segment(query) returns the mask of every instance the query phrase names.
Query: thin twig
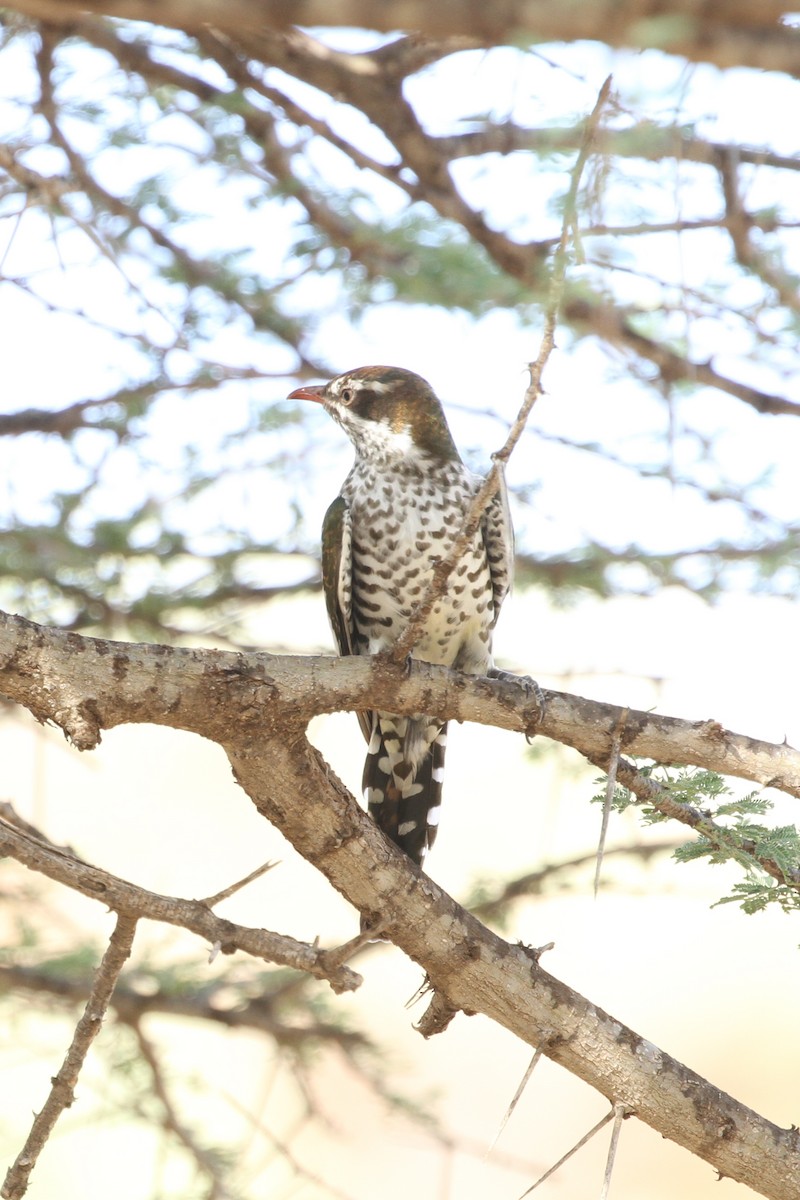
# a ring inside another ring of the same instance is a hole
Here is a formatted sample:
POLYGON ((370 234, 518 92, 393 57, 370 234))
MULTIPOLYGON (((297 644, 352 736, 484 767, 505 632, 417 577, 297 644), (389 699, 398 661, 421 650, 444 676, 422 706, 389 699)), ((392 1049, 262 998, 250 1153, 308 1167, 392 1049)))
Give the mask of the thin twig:
MULTIPOLYGON (((671 819, 676 820, 690 827, 714 847, 744 854, 780 883, 800 892, 800 867, 782 864, 772 856, 761 851, 753 838, 743 837, 734 830, 720 825, 704 812, 695 807, 676 798, 669 789, 650 776, 642 774, 630 761, 620 757, 617 768, 617 780, 636 797, 638 802, 649 806, 671 819)), ((586 759, 602 770, 606 770, 606 759, 601 755, 585 754, 586 759)))
POLYGON ((331 971, 339 969, 355 955, 367 947, 379 945, 383 940, 381 936, 385 923, 382 919, 373 924, 366 927, 357 935, 336 947, 321 952, 321 959, 326 969, 331 971))
MULTIPOLYGON (((353 1200, 352 1194, 341 1190, 324 1178, 303 1165, 292 1151, 289 1142, 295 1135, 285 1138, 281 1138, 268 1128, 262 1119, 255 1116, 233 1093, 228 1091, 223 1093, 224 1098, 239 1115, 251 1124, 253 1132, 260 1134, 281 1156, 295 1177, 320 1188, 331 1196, 340 1200, 353 1200)), ((310 1116, 318 1117, 319 1113, 312 1109, 310 1116)))
MULTIPOLYGON (((185 987, 174 989, 160 981, 156 970, 138 974, 138 983, 146 979, 147 988, 119 982, 109 1003, 121 1021, 132 1023, 152 1014, 191 1019, 230 1029, 245 1029, 264 1034, 289 1053, 302 1052, 305 1046, 334 1045, 346 1055, 370 1049, 369 1039, 356 1029, 345 1029, 333 1019, 327 1020, 315 1016, 306 998, 294 996, 290 1014, 281 1016, 286 1007, 280 1001, 281 989, 272 987, 272 977, 257 976, 264 993, 249 995, 249 982, 228 971, 207 984, 187 980, 185 987)), ((37 1004, 40 997, 47 997, 48 1009, 52 1000, 72 1010, 79 1003, 85 1003, 92 986, 92 977, 43 966, 0 965, 0 992, 18 991, 25 994, 30 1004, 37 1004)))
POLYGON ((0 818, 0 852, 15 858, 25 866, 97 900, 118 913, 155 920, 178 926, 205 938, 213 946, 218 943, 226 954, 238 949, 264 960, 279 963, 327 980, 334 991, 353 990, 361 984, 361 975, 343 965, 330 968, 325 964, 324 951, 286 936, 263 929, 253 929, 218 917, 202 902, 156 894, 82 861, 70 853, 52 847, 0 818))
POLYGON ((617 1102, 614 1106, 614 1124, 612 1130, 602 1188, 599 1200, 607 1200, 617 1152, 622 1122, 632 1111, 623 1103, 617 1102))
POLYGON ((502 447, 492 455, 493 465, 474 497, 466 513, 462 531, 452 544, 448 553, 436 564, 426 593, 413 613, 406 629, 386 655, 393 662, 403 662, 414 648, 437 601, 444 592, 448 580, 472 542, 484 512, 502 484, 504 467, 522 435, 534 404, 543 390, 541 382, 544 369, 555 346, 555 334, 563 297, 568 261, 568 248, 575 223, 575 207, 581 176, 589 156, 602 113, 610 93, 612 80, 610 75, 601 88, 594 108, 585 124, 583 141, 571 177, 570 187, 567 194, 560 238, 555 252, 546 308, 544 329, 536 361, 528 364, 530 380, 525 392, 522 404, 502 447))
POLYGON ((568 264, 568 249, 571 238, 571 231, 576 225, 576 202, 582 174, 588 160, 602 113, 611 92, 612 77, 608 76, 601 87, 593 110, 586 122, 581 147, 571 175, 570 185, 565 201, 561 233, 555 253, 546 309, 544 330, 537 359, 529 365, 530 381, 519 413, 502 448, 492 456, 494 460, 506 463, 523 432, 531 410, 542 391, 541 381, 544 369, 555 344, 555 333, 562 303, 568 264))
POLYGON ((243 878, 233 883, 226 888, 211 896, 198 901, 212 910, 218 903, 228 898, 255 880, 261 877, 279 864, 278 860, 266 862, 243 878))
POLYGON ((0 801, 0 819, 32 838, 60 853, 69 856, 74 856, 74 850, 69 846, 65 845, 59 846, 52 842, 42 830, 28 821, 18 813, 10 801, 0 801))
POLYGON ((558 1170, 563 1164, 594 1137, 605 1125, 611 1121, 615 1114, 613 1108, 594 1126, 564 1155, 552 1166, 532 1185, 518 1199, 523 1200, 527 1196, 558 1170))
POLYGON ((624 707, 612 734, 611 747, 604 800, 600 835, 596 855, 596 862, 593 891, 595 900, 598 894, 611 808, 616 786, 617 770, 619 761, 622 735, 629 713, 629 709, 624 707))
POLYGON ((517 1089, 506 1111, 499 1127, 486 1153, 486 1158, 491 1154, 516 1107, 531 1077, 533 1072, 549 1042, 550 1037, 545 1035, 542 1042, 536 1049, 517 1089))
MULTIPOLYGON (((504 883, 496 894, 474 904, 468 903, 469 910, 484 922, 517 900, 542 894, 547 883, 555 877, 580 868, 596 860, 596 850, 559 861, 546 863, 538 869, 504 883)), ((605 851, 605 857, 628 856, 641 859, 645 864, 657 854, 672 853, 681 843, 673 838, 650 842, 637 842, 616 846, 605 851)))
POLYGON ((27 1190, 30 1175, 59 1117, 74 1101, 76 1084, 91 1044, 99 1032, 118 978, 130 954, 137 925, 136 917, 120 914, 96 974, 93 986, 83 1014, 77 1024, 71 1044, 59 1071, 52 1081, 52 1087, 44 1106, 34 1118, 28 1138, 12 1166, 8 1170, 0 1196, 5 1200, 20 1200, 27 1190))
POLYGON ((140 1022, 136 1020, 129 1023, 137 1041, 139 1051, 150 1071, 153 1092, 160 1102, 163 1114, 162 1127, 180 1143, 194 1160, 198 1168, 208 1177, 210 1188, 206 1194, 210 1200, 233 1200, 234 1194, 225 1184, 221 1159, 213 1150, 204 1146, 193 1132, 181 1119, 171 1098, 155 1046, 143 1032, 140 1022))

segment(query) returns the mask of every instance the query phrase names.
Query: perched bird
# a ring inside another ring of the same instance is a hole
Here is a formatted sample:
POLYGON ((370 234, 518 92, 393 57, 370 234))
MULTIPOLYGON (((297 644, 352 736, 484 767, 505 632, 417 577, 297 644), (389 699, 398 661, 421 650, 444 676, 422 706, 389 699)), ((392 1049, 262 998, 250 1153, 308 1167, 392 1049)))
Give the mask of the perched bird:
MULTIPOLYGON (((375 654, 390 648, 400 637, 429 586, 435 564, 446 555, 463 527, 467 509, 482 480, 471 473, 460 459, 440 402, 429 384, 417 374, 397 367, 369 366, 346 372, 325 385, 301 386, 288 398, 319 402, 348 435, 355 448, 355 463, 325 517, 322 536, 322 574, 328 614, 340 654, 375 654)), ((403 716, 381 711, 358 715, 368 746, 362 784, 370 814, 385 834, 419 865, 434 841, 439 820, 447 724, 425 714, 403 716)), ((512 579, 513 539, 505 490, 502 486, 486 508, 474 537, 426 620, 411 657, 475 674, 503 675, 492 667, 491 634, 512 579)))

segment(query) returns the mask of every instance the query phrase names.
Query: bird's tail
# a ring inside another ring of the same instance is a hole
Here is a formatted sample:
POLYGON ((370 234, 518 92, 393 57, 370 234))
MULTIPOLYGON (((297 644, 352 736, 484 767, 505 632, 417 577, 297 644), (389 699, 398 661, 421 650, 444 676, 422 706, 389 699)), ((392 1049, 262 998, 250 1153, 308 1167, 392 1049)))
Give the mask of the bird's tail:
POLYGON ((363 787, 370 814, 381 830, 420 866, 436 837, 440 812, 447 725, 425 716, 405 717, 375 712, 372 719, 372 728, 363 775, 363 787))

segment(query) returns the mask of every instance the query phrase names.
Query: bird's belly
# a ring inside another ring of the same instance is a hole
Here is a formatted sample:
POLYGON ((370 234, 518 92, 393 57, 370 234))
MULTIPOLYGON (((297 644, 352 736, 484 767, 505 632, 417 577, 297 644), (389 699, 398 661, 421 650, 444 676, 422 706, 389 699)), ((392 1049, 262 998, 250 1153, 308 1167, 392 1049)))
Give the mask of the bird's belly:
MULTIPOLYGON (((415 507, 399 513, 395 507, 379 529, 373 521, 361 521, 354 513, 353 532, 353 614, 359 642, 367 653, 377 653, 390 647, 402 635, 415 609, 425 601, 436 563, 448 554, 461 527, 463 512, 447 523, 435 521, 436 514, 422 514, 415 507)), ((411 656, 433 663, 453 666, 475 673, 483 673, 491 663, 490 632, 493 621, 492 582, 482 541, 477 538, 453 572, 426 619, 411 656)))

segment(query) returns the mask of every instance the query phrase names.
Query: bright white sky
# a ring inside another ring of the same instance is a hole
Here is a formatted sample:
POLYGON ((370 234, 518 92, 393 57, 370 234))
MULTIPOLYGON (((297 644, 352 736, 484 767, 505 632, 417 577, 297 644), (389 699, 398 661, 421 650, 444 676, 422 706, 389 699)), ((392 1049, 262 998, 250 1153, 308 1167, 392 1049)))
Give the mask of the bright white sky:
MULTIPOLYGON (((707 391, 673 399, 672 412, 591 342, 572 349, 564 332, 544 378, 547 388, 509 470, 511 483, 538 487, 534 508, 516 512, 520 545, 544 553, 559 552, 587 535, 614 544, 640 543, 658 550, 705 543, 741 532, 741 518, 730 504, 706 505, 692 490, 653 480, 644 490, 633 472, 559 445, 561 439, 604 442, 620 459, 658 462, 671 427, 674 468, 712 482, 691 428, 715 440, 723 471, 732 483, 772 474, 753 501, 787 520, 797 519, 798 422, 758 416, 730 397, 707 391)), ((748 72, 682 67, 661 55, 618 53, 589 44, 525 55, 513 50, 459 55, 410 81, 408 94, 434 133, 468 128, 474 114, 540 125, 571 122, 590 111, 604 76, 612 71, 622 107, 657 121, 693 123, 704 136, 797 152, 796 121, 775 118, 798 111, 797 82, 748 72)), ((268 441, 255 436, 245 446, 220 448, 221 438, 246 426, 252 410, 282 399, 292 383, 289 377, 202 394, 170 394, 152 410, 141 445, 146 465, 128 448, 108 455, 93 502, 107 515, 121 515, 145 494, 154 495, 200 537, 216 537, 221 512, 263 538, 289 526, 289 504, 300 502, 313 530, 349 463, 349 448, 321 413, 308 414, 313 434, 286 433, 281 481, 263 471, 268 441), (182 470, 188 447, 220 482, 208 495, 182 505, 182 470)), ((0 284, 0 321, 4 330, 3 412, 31 406, 52 407, 111 391, 146 373, 134 336, 139 332, 170 341, 169 298, 139 270, 146 306, 79 233, 63 235, 56 258, 43 214, 11 208, 0 228, 0 255, 6 276, 29 277, 50 308, 12 283, 0 284), (51 307, 65 306, 130 335, 121 339, 77 317, 62 315, 51 307)), ((399 362, 427 376, 448 406, 456 438, 479 469, 499 444, 525 390, 525 364, 538 351, 539 327, 500 310, 476 320, 464 314, 384 302, 355 322, 340 310, 334 281, 314 276, 295 285, 293 301, 324 313, 312 348, 337 371, 368 361, 399 362), (469 417, 488 408, 500 415, 494 423, 469 417)), ((194 206, 198 220, 181 236, 195 253, 244 246, 265 276, 279 274, 291 230, 291 212, 272 208, 268 222, 245 205, 253 180, 220 187, 213 166, 188 172, 184 147, 202 146, 202 136, 182 116, 166 114, 153 131, 158 147, 109 150, 98 174, 110 188, 123 189, 158 171, 172 176, 174 200, 194 206)), ((490 220, 522 237, 555 235, 560 224, 551 202, 564 192, 566 175, 531 177, 528 155, 459 162, 456 173, 467 197, 485 205, 490 220)), ((38 440, 0 444, 0 511, 12 506, 34 519, 46 518, 51 489, 77 486, 84 472, 63 446, 38 440)), ((645 267, 652 280, 629 276, 628 298, 656 311, 670 295, 658 278, 697 288, 726 277, 727 246, 715 235, 648 239, 645 267)), ((607 219, 635 220, 640 205, 658 219, 716 214, 721 202, 709 175, 669 165, 615 186, 607 219)), ((771 370, 750 364, 736 320, 676 328, 698 358, 713 356, 718 369, 800 400, 800 380, 793 357, 778 349, 771 370)), ((290 370, 291 358, 239 323, 214 328, 199 353, 213 360, 278 372, 290 370)), ((24 98, 36 88, 24 48, 13 44, 4 51, 0 127, 11 140, 26 136, 24 98)), ((387 153, 382 137, 328 99, 282 76, 279 82, 378 157, 387 153)), ((781 179, 781 196, 771 194, 774 172, 749 172, 748 204, 775 204, 800 220, 800 179, 781 179)), ((108 87, 108 59, 84 55, 68 91, 82 98, 108 87)), ((354 175, 333 152, 320 145, 310 159, 330 184, 350 185, 354 175)), ((88 432, 74 442, 81 462, 96 465, 108 451, 105 440, 88 432)), ((44 172, 59 169, 59 157, 44 147, 30 158, 44 172)), ((399 203, 388 186, 358 181, 385 206, 399 203)), ((330 42, 351 47, 372 41, 349 32, 329 31, 330 42)), ((70 131, 79 145, 90 146, 92 127, 74 121, 70 131)), ((182 351, 171 360, 180 372, 182 351)))

